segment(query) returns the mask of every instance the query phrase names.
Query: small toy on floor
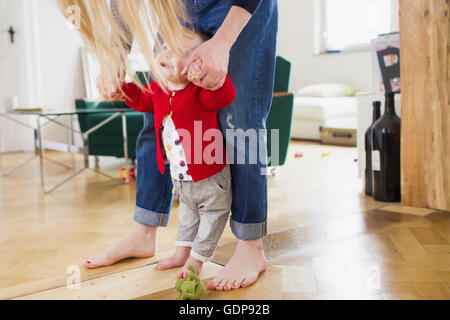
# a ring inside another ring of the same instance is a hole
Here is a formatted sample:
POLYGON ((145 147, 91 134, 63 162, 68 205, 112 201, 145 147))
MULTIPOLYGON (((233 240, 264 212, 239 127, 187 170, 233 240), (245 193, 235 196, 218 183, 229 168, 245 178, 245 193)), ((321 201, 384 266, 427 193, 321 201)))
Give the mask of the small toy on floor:
MULTIPOLYGON (((130 180, 136 180, 135 170, 134 166, 130 166, 129 169, 129 176, 130 180)), ((121 168, 121 179, 124 183, 126 181, 127 177, 127 169, 125 168, 121 168)))
POLYGON ((304 154, 303 156, 303 153, 300 152, 295 154, 295 158, 303 158, 304 154))
POLYGON ((330 157, 330 153, 324 153, 323 152, 322 157, 330 157))
POLYGON ((187 279, 182 278, 177 280, 175 286, 177 290, 181 295, 176 298, 178 300, 199 300, 204 296, 205 289, 201 280, 196 274, 196 270, 194 266, 190 265, 187 268, 191 271, 187 279))

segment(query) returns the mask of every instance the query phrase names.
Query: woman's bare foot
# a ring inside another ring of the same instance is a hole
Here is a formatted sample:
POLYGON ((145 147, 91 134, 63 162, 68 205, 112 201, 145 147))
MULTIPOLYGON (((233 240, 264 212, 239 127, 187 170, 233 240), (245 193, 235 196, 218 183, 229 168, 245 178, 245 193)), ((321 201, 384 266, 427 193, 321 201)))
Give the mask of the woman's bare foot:
POLYGON ((183 267, 180 271, 178 275, 178 278, 182 278, 187 279, 191 271, 188 268, 189 265, 195 266, 196 274, 199 275, 202 269, 203 263, 203 262, 190 256, 186 262, 185 263, 183 267))
POLYGON ((263 244, 262 239, 251 241, 239 241, 235 252, 230 260, 223 270, 221 270, 215 278, 208 283, 207 287, 212 290, 226 291, 250 286, 257 281, 258 277, 261 272, 265 271, 267 263, 263 250, 263 244))
POLYGON ((154 256, 156 252, 156 239, 157 227, 151 227, 135 222, 131 232, 128 236, 122 239, 112 247, 85 262, 85 268, 92 269, 111 265, 121 260, 128 258, 148 258, 154 256))
POLYGON ((156 267, 157 270, 162 271, 182 266, 185 264, 188 259, 190 255, 191 249, 191 247, 183 247, 177 246, 176 248, 176 252, 170 257, 159 262, 156 267))

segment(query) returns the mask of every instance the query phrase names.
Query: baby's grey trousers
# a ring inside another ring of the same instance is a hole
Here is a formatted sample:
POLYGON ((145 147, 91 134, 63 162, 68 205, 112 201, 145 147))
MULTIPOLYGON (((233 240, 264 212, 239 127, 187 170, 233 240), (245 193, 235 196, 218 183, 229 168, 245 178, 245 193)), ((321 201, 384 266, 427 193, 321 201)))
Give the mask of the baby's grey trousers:
POLYGON ((174 180, 174 187, 178 191, 180 203, 178 213, 179 228, 176 245, 183 247, 192 247, 191 256, 199 260, 204 262, 212 259, 229 217, 232 199, 231 184, 231 172, 228 164, 222 171, 215 175, 199 182, 174 180))

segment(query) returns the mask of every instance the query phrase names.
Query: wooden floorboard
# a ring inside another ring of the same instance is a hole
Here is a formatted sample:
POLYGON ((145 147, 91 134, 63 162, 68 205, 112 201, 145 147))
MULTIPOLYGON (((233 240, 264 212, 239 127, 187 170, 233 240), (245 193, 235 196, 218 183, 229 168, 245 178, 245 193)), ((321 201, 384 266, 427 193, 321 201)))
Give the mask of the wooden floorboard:
POLYGON ((412 215, 425 216, 432 213, 436 211, 436 210, 424 208, 419 208, 406 206, 398 205, 389 205, 381 208, 379 209, 381 210, 399 213, 403 213, 405 214, 412 215))
MULTIPOLYGON (((154 265, 150 265, 111 274, 90 280, 82 281, 80 290, 71 290, 66 286, 44 291, 34 294, 17 298, 17 300, 122 300, 139 298, 157 292, 163 291, 174 287, 179 269, 174 269, 161 272, 156 270, 154 265)), ((213 277, 222 267, 212 263, 205 263, 200 277, 203 279, 213 277)), ((176 298, 173 295, 172 299, 176 298)))
MULTIPOLYGON (((112 266, 96 269, 85 269, 82 264, 74 265, 80 272, 80 280, 83 282, 89 281, 112 275, 126 271, 130 271, 150 265, 154 264, 158 261, 167 257, 174 252, 171 250, 158 254, 151 258, 143 259, 129 259, 118 263, 112 266)), ((21 284, 0 289, 0 300, 11 299, 16 299, 25 296, 29 296, 50 290, 67 286, 67 278, 73 273, 64 274, 35 281, 25 282, 21 284)))
MULTIPOLYGON (((245 289, 234 290, 230 291, 220 291, 206 290, 205 294, 202 300, 250 300, 254 299, 263 300, 281 300, 281 290, 282 286, 281 279, 281 272, 278 268, 270 267, 264 272, 260 276, 257 283, 245 289)), ((143 296, 136 300, 171 300, 178 295, 176 289, 171 288, 159 292, 143 296)), ((203 281, 205 288, 209 279, 203 281)))

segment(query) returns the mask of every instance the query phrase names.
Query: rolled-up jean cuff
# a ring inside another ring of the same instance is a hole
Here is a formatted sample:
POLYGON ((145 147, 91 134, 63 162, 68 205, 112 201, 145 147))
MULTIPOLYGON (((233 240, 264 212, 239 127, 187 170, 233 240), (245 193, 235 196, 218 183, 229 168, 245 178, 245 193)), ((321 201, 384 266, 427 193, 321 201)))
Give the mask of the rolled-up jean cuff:
POLYGON ((168 223, 169 223, 170 215, 168 214, 164 214, 158 213, 148 210, 136 206, 135 211, 134 220, 139 223, 149 226, 160 227, 167 227, 168 223))
POLYGON ((204 256, 197 253, 196 253, 193 249, 190 254, 192 257, 204 263, 210 261, 211 261, 214 256, 214 254, 210 257, 204 257, 204 256))
POLYGON ((267 234, 267 222, 258 223, 250 224, 246 224, 237 222, 231 219, 230 225, 233 233, 238 239, 245 241, 255 240, 259 239, 263 237, 267 234))

